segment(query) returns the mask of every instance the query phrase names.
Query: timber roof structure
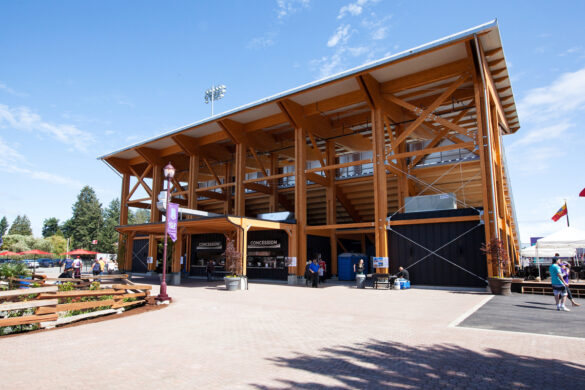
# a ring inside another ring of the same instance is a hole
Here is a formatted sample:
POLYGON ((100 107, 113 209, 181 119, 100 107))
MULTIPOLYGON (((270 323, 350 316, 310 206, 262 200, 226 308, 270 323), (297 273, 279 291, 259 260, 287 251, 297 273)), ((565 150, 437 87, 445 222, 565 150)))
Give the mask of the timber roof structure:
POLYGON ((171 189, 172 201, 192 208, 220 214, 253 217, 266 212, 302 210, 296 219, 313 232, 339 230, 349 227, 371 232, 381 219, 379 214, 403 212, 408 197, 441 193, 455 194, 459 207, 495 210, 489 218, 494 233, 501 230, 513 236, 512 246, 517 247, 519 241, 508 174, 500 140, 501 136, 516 132, 520 126, 498 26, 496 20, 444 38, 275 95, 177 129, 99 158, 124 176, 122 199, 123 207, 151 208, 151 223, 160 222, 160 216, 155 206, 157 195, 164 187, 160 171, 168 161, 178 170, 171 189), (386 178, 375 177, 378 166, 385 167, 386 178), (142 188, 148 197, 136 200, 137 188, 142 188), (379 186, 384 180, 387 188, 382 191, 379 186))

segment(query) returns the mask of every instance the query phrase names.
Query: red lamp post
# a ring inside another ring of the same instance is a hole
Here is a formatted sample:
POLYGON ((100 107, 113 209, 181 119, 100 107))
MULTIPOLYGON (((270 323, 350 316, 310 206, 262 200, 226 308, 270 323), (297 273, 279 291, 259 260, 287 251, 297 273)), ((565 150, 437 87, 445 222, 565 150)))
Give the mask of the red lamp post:
POLYGON ((166 273, 167 251, 167 246, 168 224, 169 219, 168 216, 168 207, 170 195, 170 186, 171 180, 174 176, 175 172, 175 169, 170 162, 163 168, 164 175, 167 180, 166 196, 166 200, 165 207, 167 211, 167 214, 165 218, 164 248, 163 255, 163 269, 162 278, 159 295, 157 297, 158 302, 169 301, 173 299, 167 295, 166 273))

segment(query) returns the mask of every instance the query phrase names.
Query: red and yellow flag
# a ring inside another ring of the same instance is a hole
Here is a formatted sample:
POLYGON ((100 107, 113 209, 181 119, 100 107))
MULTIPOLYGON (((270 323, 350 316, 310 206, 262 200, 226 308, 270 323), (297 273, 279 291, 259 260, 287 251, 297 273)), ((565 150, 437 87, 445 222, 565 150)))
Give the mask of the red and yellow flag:
POLYGON ((567 209, 566 204, 560 208, 552 218, 552 220, 556 222, 557 221, 562 217, 566 215, 567 215, 567 209))

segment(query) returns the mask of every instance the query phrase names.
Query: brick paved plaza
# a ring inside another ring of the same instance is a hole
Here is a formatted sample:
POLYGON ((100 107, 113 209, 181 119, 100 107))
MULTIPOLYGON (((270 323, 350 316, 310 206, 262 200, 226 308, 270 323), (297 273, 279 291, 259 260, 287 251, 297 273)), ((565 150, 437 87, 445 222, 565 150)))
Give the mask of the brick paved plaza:
MULTIPOLYGON (((0 339, 2 389, 42 388, 47 389, 272 389, 290 388, 311 389, 378 389, 391 387, 416 389, 453 388, 469 389, 498 388, 535 388, 576 389, 585 387, 585 339, 452 327, 453 323, 490 297, 481 293, 412 289, 407 291, 359 290, 341 284, 318 289, 266 284, 251 284, 248 292, 229 292, 218 289, 215 284, 192 282, 189 286, 169 287, 169 293, 175 300, 171 306, 163 310, 75 327, 0 339)), ((559 322, 550 326, 562 326, 562 317, 573 313, 559 313, 559 322)))

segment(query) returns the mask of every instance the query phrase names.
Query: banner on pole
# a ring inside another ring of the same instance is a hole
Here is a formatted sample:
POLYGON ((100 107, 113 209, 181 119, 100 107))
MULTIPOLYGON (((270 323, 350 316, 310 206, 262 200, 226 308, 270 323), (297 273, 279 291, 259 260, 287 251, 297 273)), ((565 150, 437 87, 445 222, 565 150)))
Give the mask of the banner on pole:
POLYGON ((166 220, 167 226, 167 231, 169 236, 174 243, 177 239, 178 212, 179 205, 174 203, 169 202, 167 206, 167 216, 166 220))

